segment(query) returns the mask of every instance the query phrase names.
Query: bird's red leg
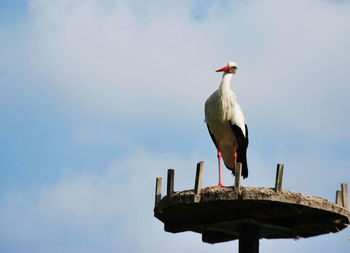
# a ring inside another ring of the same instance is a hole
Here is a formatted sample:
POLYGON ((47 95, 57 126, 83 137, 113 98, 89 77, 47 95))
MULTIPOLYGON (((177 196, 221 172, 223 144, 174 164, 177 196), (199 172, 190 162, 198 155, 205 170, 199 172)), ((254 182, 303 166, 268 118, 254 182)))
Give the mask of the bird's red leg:
POLYGON ((219 174, 219 182, 218 186, 222 186, 221 175, 221 153, 219 148, 218 151, 218 155, 217 153, 218 160, 219 174))
POLYGON ((237 157, 236 146, 234 146, 234 173, 236 173, 236 167, 237 157))
POLYGON ((219 147, 218 145, 217 150, 218 163, 219 171, 219 184, 215 186, 211 186, 210 188, 214 188, 223 186, 221 179, 221 152, 219 147))

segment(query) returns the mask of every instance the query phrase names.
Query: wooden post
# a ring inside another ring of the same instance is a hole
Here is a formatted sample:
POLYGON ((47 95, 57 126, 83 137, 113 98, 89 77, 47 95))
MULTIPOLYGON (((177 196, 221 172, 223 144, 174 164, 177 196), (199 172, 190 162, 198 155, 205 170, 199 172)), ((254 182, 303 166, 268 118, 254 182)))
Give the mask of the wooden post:
POLYGON ((235 181, 235 186, 234 184, 235 189, 239 195, 240 191, 241 177, 242 167, 242 163, 237 163, 236 166, 235 181))
POLYGON ((342 204, 345 209, 349 209, 348 202, 348 188, 346 183, 342 183, 341 185, 342 197, 342 204))
POLYGON ((275 186, 275 190, 276 192, 280 192, 282 188, 282 184, 283 172, 284 165, 282 164, 277 164, 276 177, 275 186))
POLYGON ((258 253, 259 251, 259 235, 258 230, 256 226, 247 224, 239 233, 239 253, 258 253))
POLYGON ((341 190, 337 190, 336 193, 336 204, 340 206, 343 206, 342 195, 342 191, 341 190))
POLYGON ((202 161, 197 163, 196 173, 194 189, 194 193, 197 195, 200 194, 202 186, 202 180, 203 170, 204 162, 202 161))
POLYGON ((155 207, 158 204, 161 199, 161 191, 162 179, 161 177, 157 177, 156 180, 155 198, 155 207))
POLYGON ((174 190, 174 169, 168 169, 167 180, 167 195, 170 196, 173 194, 174 190))

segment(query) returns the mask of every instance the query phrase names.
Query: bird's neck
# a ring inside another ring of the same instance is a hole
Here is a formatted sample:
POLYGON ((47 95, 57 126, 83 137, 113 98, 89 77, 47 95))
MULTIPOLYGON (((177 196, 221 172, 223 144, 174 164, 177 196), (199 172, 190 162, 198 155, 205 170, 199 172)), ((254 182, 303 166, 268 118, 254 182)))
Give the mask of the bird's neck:
POLYGON ((226 92, 227 90, 231 90, 230 87, 230 83, 233 76, 233 74, 231 73, 224 73, 222 79, 221 83, 219 87, 219 91, 222 92, 226 92))

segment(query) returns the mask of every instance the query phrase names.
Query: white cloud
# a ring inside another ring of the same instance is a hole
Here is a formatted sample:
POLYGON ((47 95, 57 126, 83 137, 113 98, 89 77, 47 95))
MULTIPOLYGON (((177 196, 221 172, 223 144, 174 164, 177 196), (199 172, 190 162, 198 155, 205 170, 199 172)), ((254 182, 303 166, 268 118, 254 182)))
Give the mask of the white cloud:
POLYGON ((202 119, 204 101, 218 85, 220 77, 213 71, 230 60, 239 62, 239 71, 231 84, 247 116, 247 120, 257 125, 267 124, 273 128, 285 127, 312 135, 338 139, 350 139, 346 131, 350 123, 344 116, 349 103, 346 97, 350 90, 347 81, 349 77, 347 69, 350 57, 347 46, 350 42, 350 32, 348 28, 350 4, 346 3, 333 3, 321 1, 266 1, 262 2, 254 1, 229 4, 224 10, 218 3, 210 6, 207 18, 196 22, 190 15, 190 6, 194 3, 180 5, 176 7, 152 3, 135 7, 137 2, 128 3, 111 1, 106 5, 96 1, 31 1, 30 17, 24 39, 27 50, 23 63, 36 73, 34 77, 45 91, 49 88, 70 110, 80 114, 114 117, 135 117, 156 122, 159 118, 172 122, 184 120, 202 119))
POLYGON ((154 156, 142 152, 137 154, 137 153, 120 161, 114 163, 100 174, 92 173, 84 173, 75 177, 58 182, 54 187, 50 186, 42 191, 40 195, 40 205, 44 212, 55 216, 59 215, 71 222, 87 223, 108 220, 114 217, 135 212, 139 206, 148 206, 147 202, 153 203, 153 196, 144 196, 145 189, 153 188, 153 182, 158 171, 167 164, 171 164, 181 169, 185 168, 187 163, 180 158, 179 160, 169 155, 162 155, 154 156))
MULTIPOLYGON (((174 236, 164 232, 162 224, 153 217, 154 194, 155 176, 163 176, 163 193, 165 189, 166 171, 165 165, 176 169, 175 190, 192 188, 195 171, 195 155, 185 158, 172 154, 154 155, 140 151, 130 156, 113 163, 101 173, 84 173, 72 175, 59 179, 57 183, 34 190, 8 193, 0 198, 0 203, 2 207, 0 211, 0 238, 6 242, 29 247, 33 252, 37 250, 55 252, 54 248, 68 252, 75 252, 89 249, 89 252, 104 252, 129 250, 133 252, 139 252, 142 248, 146 252, 161 252, 168 247, 167 243, 175 246, 176 242, 174 236), (163 238, 166 242, 158 243, 159 238, 163 238), (188 168, 193 168, 189 172, 188 168), (81 237, 85 238, 82 242, 81 237)), ((189 233, 179 236, 185 238, 183 248, 190 249, 192 244, 202 248, 199 237, 189 233)), ((169 252, 175 252, 175 247, 169 252)))
MULTIPOLYGON (((39 77, 44 71, 48 82, 53 81, 55 88, 77 106, 93 112, 122 115, 135 113, 139 115, 145 114, 150 115, 166 113, 163 107, 167 108, 177 106, 188 109, 193 112, 192 108, 188 105, 195 89, 200 91, 205 80, 201 74, 201 69, 207 65, 203 60, 213 58, 214 52, 210 53, 205 34, 197 29, 190 17, 182 13, 168 10, 166 15, 149 19, 142 23, 137 19, 135 12, 125 5, 121 4, 107 15, 100 15, 95 1, 87 1, 70 8, 56 10, 49 7, 44 8, 35 17, 33 36, 33 52, 42 52, 42 56, 36 64, 39 77), (169 100, 174 101, 170 106, 169 100), (51 18, 60 15, 56 18, 51 18)), ((34 6, 43 4, 34 2, 34 6)))

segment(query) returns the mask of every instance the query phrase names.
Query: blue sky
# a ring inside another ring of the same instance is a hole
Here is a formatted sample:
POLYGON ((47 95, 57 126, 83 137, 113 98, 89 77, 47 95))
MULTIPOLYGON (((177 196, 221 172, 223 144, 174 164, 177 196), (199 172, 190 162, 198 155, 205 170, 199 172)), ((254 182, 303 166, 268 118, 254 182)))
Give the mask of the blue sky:
MULTIPOLYGON (((336 191, 342 182, 350 183, 349 84, 350 49, 350 3, 346 1, 272 1, 178 1, 174 2, 142 1, 50 0, 0 1, 0 252, 7 252, 188 252, 237 251, 237 242, 212 245, 202 243, 199 235, 192 233, 170 234, 163 231, 162 223, 153 218, 154 186, 157 175, 165 178, 168 167, 176 169, 175 190, 192 188, 196 161, 205 160, 204 186, 214 185, 217 180, 216 151, 205 126, 203 109, 206 98, 218 87, 221 75, 213 72, 231 60, 238 63, 238 71, 231 84, 245 115, 251 137, 248 151, 249 177, 243 185, 273 187, 276 163, 285 162, 284 189, 318 196, 334 201, 336 191)), ((347 228, 341 233, 297 240, 260 240, 260 252, 348 252, 350 234, 347 228)), ((224 185, 232 185, 232 177, 227 169, 223 175, 224 185)))

